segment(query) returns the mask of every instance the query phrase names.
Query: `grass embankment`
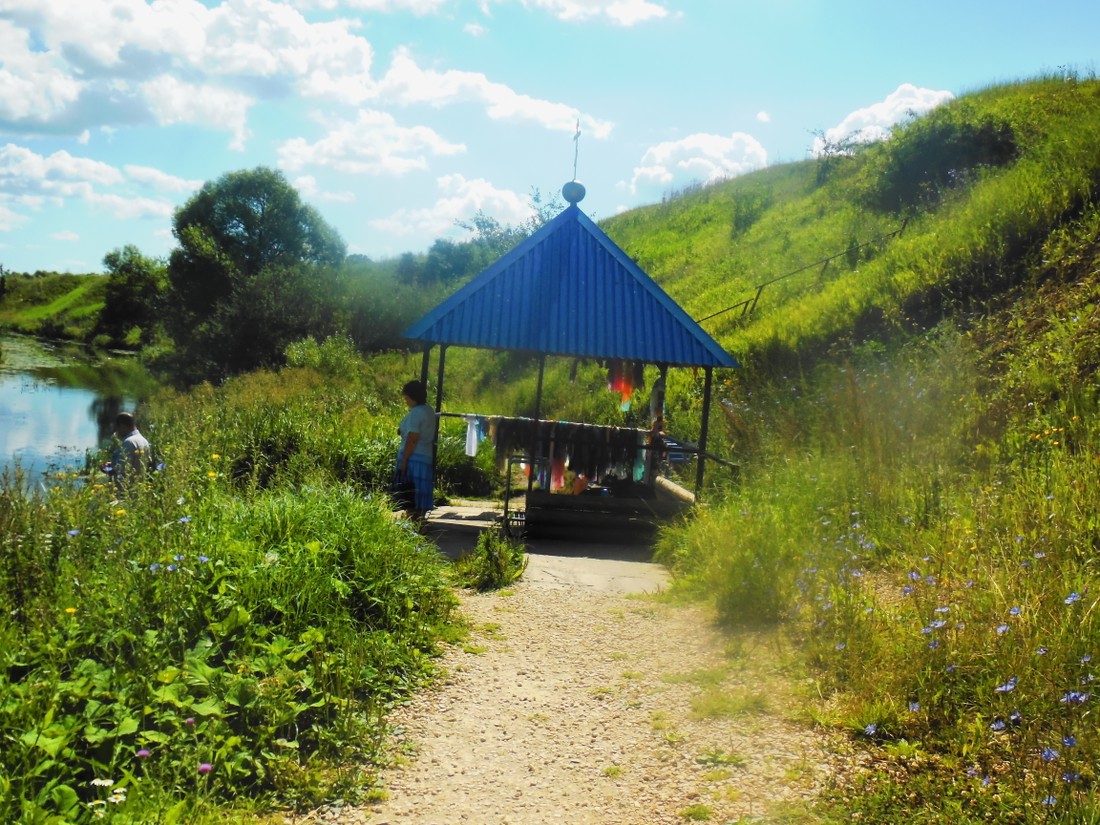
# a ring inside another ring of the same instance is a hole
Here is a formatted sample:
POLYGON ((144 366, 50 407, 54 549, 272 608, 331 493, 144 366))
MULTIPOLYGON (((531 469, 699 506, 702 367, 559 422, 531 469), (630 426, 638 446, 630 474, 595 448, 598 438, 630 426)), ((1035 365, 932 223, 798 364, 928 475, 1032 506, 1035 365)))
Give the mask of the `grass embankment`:
POLYGON ((78 275, 60 274, 22 275, 8 274, 4 276, 5 288, 3 300, 0 304, 0 327, 28 335, 79 341, 88 339, 97 322, 104 305, 107 277, 99 275, 78 275))

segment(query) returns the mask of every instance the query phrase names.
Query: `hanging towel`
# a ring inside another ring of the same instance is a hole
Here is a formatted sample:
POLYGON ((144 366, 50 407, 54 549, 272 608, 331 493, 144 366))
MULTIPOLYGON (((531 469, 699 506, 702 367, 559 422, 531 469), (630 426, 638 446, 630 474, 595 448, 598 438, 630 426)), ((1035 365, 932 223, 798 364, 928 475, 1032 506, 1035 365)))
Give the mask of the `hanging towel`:
POLYGON ((467 456, 473 457, 477 455, 479 442, 482 438, 480 417, 475 415, 461 415, 462 419, 466 422, 467 426, 465 448, 465 452, 467 456))

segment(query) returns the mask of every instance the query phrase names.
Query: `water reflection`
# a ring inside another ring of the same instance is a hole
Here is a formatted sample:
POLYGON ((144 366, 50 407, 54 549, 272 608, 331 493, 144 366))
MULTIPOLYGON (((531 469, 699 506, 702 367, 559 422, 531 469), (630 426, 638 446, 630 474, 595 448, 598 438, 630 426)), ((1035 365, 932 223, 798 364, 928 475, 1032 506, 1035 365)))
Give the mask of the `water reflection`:
POLYGON ((134 383, 134 364, 95 363, 78 350, 66 350, 16 336, 0 336, 3 357, 0 361, 0 472, 20 468, 30 483, 37 485, 47 472, 82 468, 87 454, 108 443, 113 429, 114 418, 121 409, 132 408, 143 387, 141 379, 134 383), (127 382, 137 388, 126 391, 127 382))

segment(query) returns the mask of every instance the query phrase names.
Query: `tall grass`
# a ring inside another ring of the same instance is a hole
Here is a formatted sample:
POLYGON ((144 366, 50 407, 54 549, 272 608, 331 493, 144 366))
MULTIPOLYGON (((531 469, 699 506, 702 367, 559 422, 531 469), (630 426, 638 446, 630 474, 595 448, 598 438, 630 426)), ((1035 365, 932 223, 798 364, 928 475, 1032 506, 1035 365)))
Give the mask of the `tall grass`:
POLYGON ((755 452, 745 464, 742 485, 692 523, 662 532, 658 555, 677 571, 681 586, 710 596, 730 624, 780 623, 798 639, 817 670, 819 698, 809 705, 820 723, 845 727, 871 750, 877 762, 838 793, 831 810, 841 820, 855 813, 874 821, 939 822, 947 815, 960 822, 1096 822, 1100 812, 1094 789, 1100 746, 1095 730, 1095 656, 1100 656, 1097 599, 1100 460, 1100 409, 1092 371, 1100 339, 1095 209, 1044 245, 1045 270, 1057 275, 1033 295, 963 331, 945 324, 901 350, 871 345, 852 351, 843 364, 824 363, 793 381, 774 381, 728 401, 755 452))
POLYGON ((165 467, 123 497, 101 477, 64 479, 43 498, 28 498, 15 480, 0 487, 0 764, 0 820, 7 822, 88 821, 106 810, 115 821, 214 821, 237 798, 269 805, 309 806, 335 796, 350 798, 368 793, 388 706, 424 680, 438 640, 454 633, 449 570, 435 548, 393 516, 386 496, 362 482, 377 450, 377 467, 392 459, 390 404, 349 382, 338 389, 307 369, 244 377, 220 390, 204 387, 189 395, 164 395, 143 416, 165 467))

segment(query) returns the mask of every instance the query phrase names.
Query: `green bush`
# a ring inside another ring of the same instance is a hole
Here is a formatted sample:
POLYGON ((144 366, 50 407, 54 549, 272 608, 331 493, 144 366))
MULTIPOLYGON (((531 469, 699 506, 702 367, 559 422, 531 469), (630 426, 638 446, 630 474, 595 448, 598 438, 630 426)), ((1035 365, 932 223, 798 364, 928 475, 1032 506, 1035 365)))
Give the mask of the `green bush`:
POLYGON ((456 581, 463 586, 481 591, 500 589, 513 583, 520 578, 527 568, 528 558, 523 544, 509 537, 499 528, 488 528, 480 534, 475 549, 458 559, 454 566, 453 575, 456 581))

